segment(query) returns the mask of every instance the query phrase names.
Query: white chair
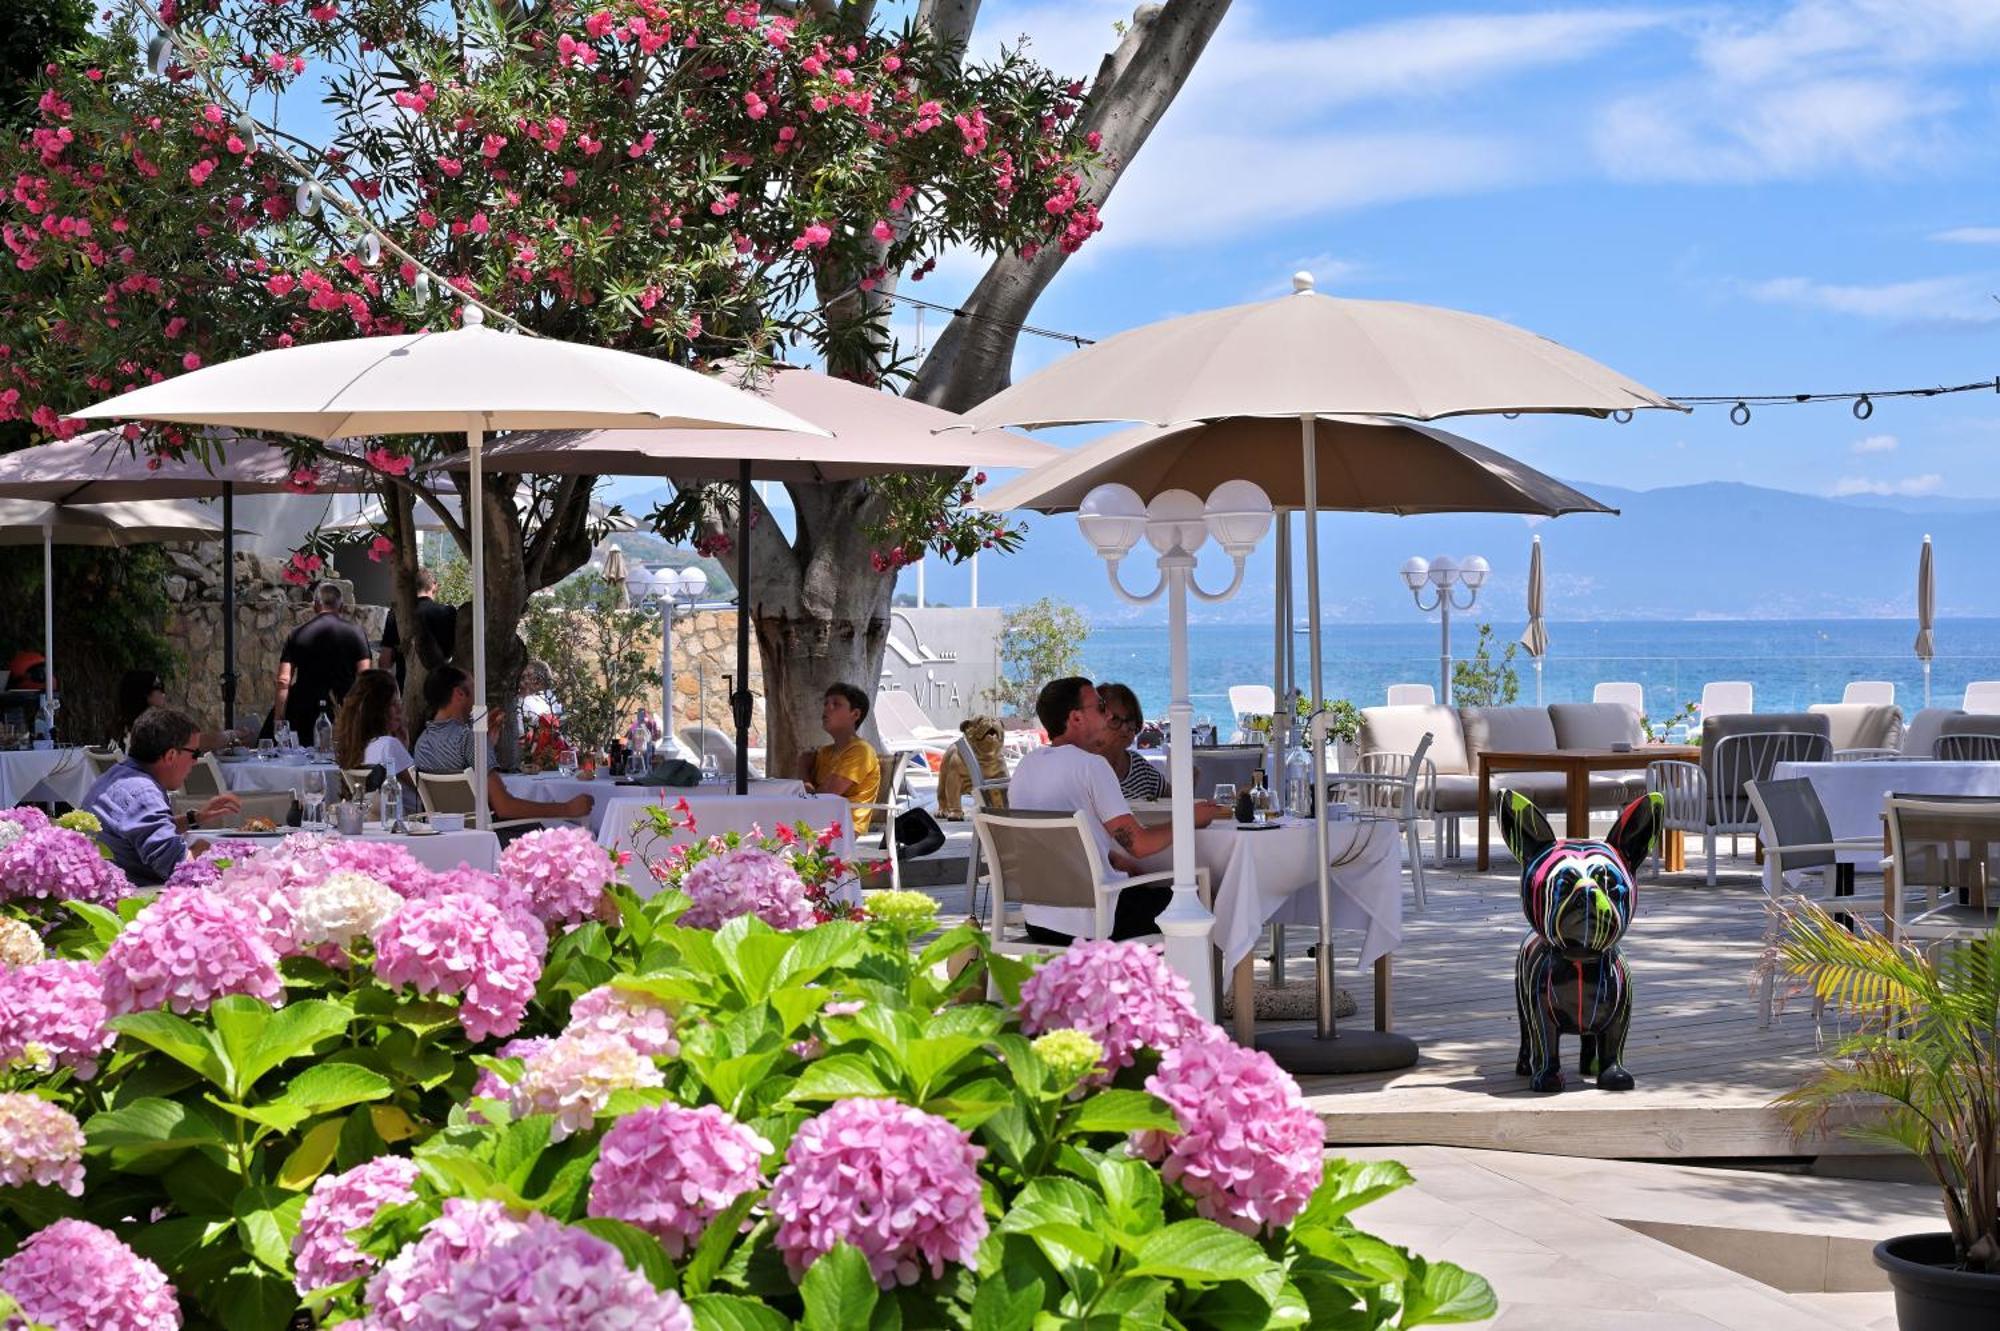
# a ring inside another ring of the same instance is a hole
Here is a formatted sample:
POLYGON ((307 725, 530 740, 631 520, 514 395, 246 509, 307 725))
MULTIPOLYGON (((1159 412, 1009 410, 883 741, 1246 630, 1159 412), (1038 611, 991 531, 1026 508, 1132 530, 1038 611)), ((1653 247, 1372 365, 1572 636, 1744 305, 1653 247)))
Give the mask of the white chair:
POLYGON ((1895 702, 1895 684, 1891 681, 1851 681, 1844 687, 1842 703, 1892 706, 1895 702))
POLYGON ((1355 772, 1339 774, 1334 788, 1340 801, 1355 801, 1362 816, 1398 822, 1403 832, 1411 875, 1415 913, 1422 914, 1428 906, 1420 833, 1422 825, 1435 819, 1436 767, 1426 756, 1435 736, 1426 733, 1412 754, 1378 751, 1359 756, 1355 772))
POLYGON ((911 694, 904 691, 884 688, 875 695, 869 714, 882 741, 882 747, 891 753, 921 751, 944 752, 959 738, 959 732, 936 726, 911 694))
POLYGON ((88 747, 84 750, 85 757, 91 769, 93 780, 102 776, 124 758, 123 750, 114 745, 102 748, 88 747))
POLYGON ((1434 685, 1405 683, 1390 685, 1387 690, 1387 705, 1394 706, 1419 705, 1433 705, 1437 702, 1434 685))
POLYGON ((2000 680, 1968 682, 1964 692, 1962 710, 1969 713, 2000 713, 2000 680))
POLYGON ((874 865, 885 863, 889 866, 890 884, 893 889, 901 889, 899 849, 895 832, 895 820, 915 804, 904 787, 909 764, 900 756, 879 756, 880 779, 876 801, 856 803, 850 801, 851 807, 874 810, 876 827, 869 835, 880 833, 880 845, 866 845, 856 840, 850 857, 858 862, 874 865))
POLYGON ((1756 812, 1744 791, 1749 782, 1770 780, 1776 764, 1787 761, 1830 761, 1831 747, 1826 735, 1804 731, 1767 731, 1727 734, 1705 741, 1702 762, 1658 761, 1647 766, 1647 790, 1661 794, 1664 802, 1663 830, 1702 834, 1705 843, 1708 887, 1717 882, 1717 847, 1720 836, 1756 832, 1759 826, 1756 812))
POLYGON ((1641 716, 1646 714, 1644 685, 1637 682, 1599 682, 1594 686, 1592 699, 1593 703, 1622 703, 1641 716))
POLYGON ((1261 684, 1230 685, 1227 695, 1234 717, 1236 738, 1240 742, 1247 740, 1251 734, 1245 723, 1246 717, 1253 715, 1273 717, 1276 706, 1274 689, 1270 686, 1261 684))
POLYGON ((1951 943, 1986 936, 2000 919, 2000 876, 1996 876, 1995 847, 2000 847, 2000 804, 1989 798, 1890 797, 1884 801, 1891 853, 1883 862, 1885 873, 1894 873, 1897 889, 1890 899, 1890 937, 1920 943, 1951 943), (1928 904, 1915 915, 1907 914, 1906 899, 1919 892, 1926 894, 1928 904))
POLYGON ((181 795, 203 801, 228 792, 229 788, 220 764, 213 754, 205 753, 199 756, 184 781, 180 791, 181 795))
POLYGON ((1709 682, 1704 685, 1700 701, 1700 713, 1703 719, 1713 716, 1737 715, 1754 712, 1752 683, 1741 681, 1709 682))
MULTIPOLYGON (((1853 865, 1837 862, 1841 852, 1871 853, 1880 851, 1880 837, 1836 840, 1818 796, 1809 779, 1750 781, 1744 788, 1756 815, 1764 851, 1763 890, 1774 906, 1789 901, 1809 901, 1831 910, 1856 906, 1853 865), (1804 882, 1786 878, 1795 874, 1804 882)), ((1776 981, 1775 971, 1760 967, 1758 977, 1760 1029, 1770 1026, 1776 981)), ((1778 910, 1767 911, 1766 950, 1774 951, 1783 916, 1778 910)))
MULTIPOLYGON (((476 805, 472 773, 470 769, 457 773, 417 773, 416 777, 420 802, 426 814, 443 813, 465 815, 468 827, 476 825, 476 805)), ((493 819, 489 810, 489 821, 485 829, 496 833, 513 828, 534 829, 553 823, 578 821, 560 818, 493 819)))
MULTIPOLYGON (((959 734, 952 744, 967 772, 974 805, 974 813, 1004 811, 1010 778, 989 778, 985 776, 969 738, 959 734)), ((979 913, 978 885, 982 858, 980 840, 976 837, 968 849, 966 886, 970 915, 977 919, 979 913)))

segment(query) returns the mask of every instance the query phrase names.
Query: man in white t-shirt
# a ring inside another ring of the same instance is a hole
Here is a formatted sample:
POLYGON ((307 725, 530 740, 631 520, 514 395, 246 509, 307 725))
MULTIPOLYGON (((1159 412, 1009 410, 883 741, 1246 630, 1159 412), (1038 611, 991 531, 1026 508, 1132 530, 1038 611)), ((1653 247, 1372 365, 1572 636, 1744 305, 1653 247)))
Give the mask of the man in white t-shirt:
MULTIPOLYGON (((1066 677, 1049 682, 1039 693, 1035 712, 1050 742, 1024 756, 1008 783, 1008 804, 1013 809, 1087 813, 1096 842, 1108 861, 1107 877, 1114 880, 1129 876, 1139 860, 1168 848, 1172 835, 1170 825, 1144 826, 1133 816, 1110 764, 1093 747, 1106 723, 1103 705, 1089 679, 1066 677)), ((1155 920, 1171 901, 1171 888, 1160 883, 1117 893, 1112 936, 1114 940, 1156 933, 1155 920)), ((1031 906, 1024 909, 1030 939, 1052 945, 1067 945, 1076 937, 1094 937, 1095 919, 1091 909, 1031 906)), ((1205 826, 1215 817, 1215 806, 1204 803, 1196 805, 1196 826, 1205 826)))

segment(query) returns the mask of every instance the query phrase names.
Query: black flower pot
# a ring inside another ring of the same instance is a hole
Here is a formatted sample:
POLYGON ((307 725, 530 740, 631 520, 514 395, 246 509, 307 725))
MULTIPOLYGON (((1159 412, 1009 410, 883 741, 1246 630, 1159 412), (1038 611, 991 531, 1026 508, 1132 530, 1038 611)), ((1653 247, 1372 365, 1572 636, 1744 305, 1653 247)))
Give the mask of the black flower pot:
POLYGON ((1902 1235, 1877 1244, 1873 1251, 1874 1262, 1887 1272, 1895 1297, 1899 1331, 1989 1331, 2000 1326, 2000 1275, 1963 1270, 1955 1266, 1956 1256, 1949 1232, 1902 1235))

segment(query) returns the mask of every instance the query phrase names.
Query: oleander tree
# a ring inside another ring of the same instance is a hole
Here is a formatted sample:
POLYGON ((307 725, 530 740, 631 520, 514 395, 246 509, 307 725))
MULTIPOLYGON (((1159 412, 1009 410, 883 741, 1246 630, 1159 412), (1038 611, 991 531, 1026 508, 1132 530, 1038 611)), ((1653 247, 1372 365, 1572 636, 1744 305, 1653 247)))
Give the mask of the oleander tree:
MULTIPOLYGON (((864 384, 898 384, 947 407, 967 406, 1005 383, 1017 324, 1064 261, 1099 228, 1098 207, 1175 93, 1226 8, 1226 0, 1177 0, 1139 10, 1090 86, 1011 51, 982 62, 965 58, 978 0, 923 0, 898 25, 865 0, 452 0, 113 0, 74 52, 47 65, 26 135, 1 143, 0 415, 56 439, 84 428, 65 411, 165 376, 273 346, 452 325, 469 299, 531 333, 619 347, 688 364, 809 358, 864 384), (890 292, 955 246, 992 254, 992 271, 921 367, 902 362, 886 334, 890 292)), ((764 662, 770 751, 788 753, 812 733, 824 684, 878 674, 896 569, 926 551, 957 559, 1019 539, 1007 522, 967 510, 965 477, 939 474, 791 488, 795 533, 753 513, 757 573, 749 594, 764 662)), ((511 696, 523 657, 517 630, 530 595, 583 565, 593 542, 588 479, 499 477, 486 490, 488 646, 497 705, 511 696)), ((462 547, 467 535, 423 468, 453 441, 399 436, 354 446, 376 473, 389 521, 372 554, 397 560, 396 610, 413 623, 414 505, 436 509, 462 547)), ((689 483, 655 516, 663 533, 726 554, 735 517, 731 492, 689 483)), ((126 431, 135 450, 201 450, 198 434, 161 426, 126 431)), ((290 440, 299 488, 315 486, 327 447, 290 440)), ((310 577, 324 551, 310 545, 293 558, 296 577, 310 577)))

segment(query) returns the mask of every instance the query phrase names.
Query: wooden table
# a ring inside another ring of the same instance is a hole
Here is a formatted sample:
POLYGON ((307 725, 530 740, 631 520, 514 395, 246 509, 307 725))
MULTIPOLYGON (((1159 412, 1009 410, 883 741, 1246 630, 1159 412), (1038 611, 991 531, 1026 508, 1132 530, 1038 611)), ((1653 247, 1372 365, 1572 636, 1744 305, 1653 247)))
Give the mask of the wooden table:
POLYGON ((1639 745, 1625 752, 1606 749, 1562 749, 1538 751, 1485 751, 1479 755, 1477 810, 1479 824, 1477 866, 1481 872, 1489 868, 1489 851, 1492 775, 1513 771, 1549 771, 1562 773, 1566 779, 1566 837, 1582 839, 1589 836, 1589 778, 1593 772, 1642 768, 1654 762, 1671 760, 1699 762, 1701 747, 1688 745, 1639 745))

